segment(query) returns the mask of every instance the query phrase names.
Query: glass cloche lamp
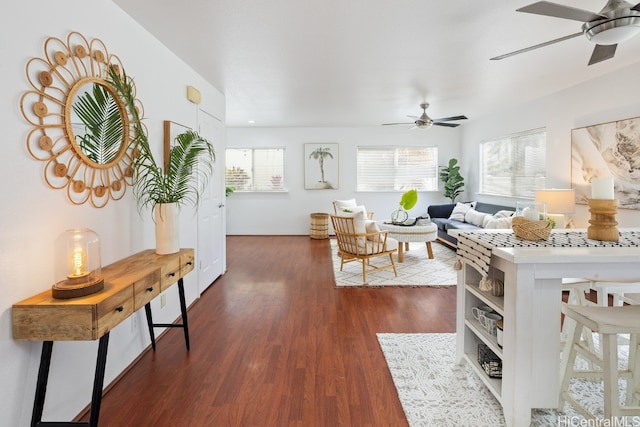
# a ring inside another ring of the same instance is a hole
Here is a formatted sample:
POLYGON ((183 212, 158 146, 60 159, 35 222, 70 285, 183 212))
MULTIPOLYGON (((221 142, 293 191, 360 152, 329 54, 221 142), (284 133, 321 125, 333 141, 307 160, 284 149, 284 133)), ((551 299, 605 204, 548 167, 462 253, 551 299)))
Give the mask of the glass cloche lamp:
POLYGON ((98 292, 104 288, 104 281, 101 273, 100 248, 99 236, 92 230, 85 228, 79 228, 66 231, 55 240, 55 283, 52 288, 52 297, 59 299, 68 299, 87 295, 98 292))

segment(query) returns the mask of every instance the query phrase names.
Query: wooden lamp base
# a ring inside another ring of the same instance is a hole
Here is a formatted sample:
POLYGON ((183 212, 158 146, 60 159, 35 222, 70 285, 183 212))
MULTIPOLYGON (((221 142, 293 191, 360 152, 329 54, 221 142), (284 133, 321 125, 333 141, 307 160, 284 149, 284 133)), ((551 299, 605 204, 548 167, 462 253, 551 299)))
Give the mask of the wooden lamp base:
POLYGON ((587 237, 590 239, 604 241, 619 241, 619 233, 617 228, 616 213, 617 213, 618 201, 614 199, 589 199, 588 204, 591 215, 590 224, 587 229, 587 237))
POLYGON ((101 291, 104 287, 104 279, 101 277, 87 283, 77 284, 70 283, 72 282, 68 280, 56 283, 52 287, 52 296, 56 299, 69 299, 89 295, 101 291))

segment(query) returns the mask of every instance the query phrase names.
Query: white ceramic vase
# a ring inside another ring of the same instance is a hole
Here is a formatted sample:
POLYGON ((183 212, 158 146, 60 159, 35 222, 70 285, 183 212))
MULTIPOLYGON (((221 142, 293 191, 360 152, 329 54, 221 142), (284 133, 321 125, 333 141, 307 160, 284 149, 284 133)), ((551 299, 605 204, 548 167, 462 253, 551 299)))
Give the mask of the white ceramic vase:
POLYGON ((165 204, 157 204, 154 209, 155 221, 156 253, 160 255, 176 253, 180 251, 179 234, 179 207, 177 203, 167 203, 165 204))

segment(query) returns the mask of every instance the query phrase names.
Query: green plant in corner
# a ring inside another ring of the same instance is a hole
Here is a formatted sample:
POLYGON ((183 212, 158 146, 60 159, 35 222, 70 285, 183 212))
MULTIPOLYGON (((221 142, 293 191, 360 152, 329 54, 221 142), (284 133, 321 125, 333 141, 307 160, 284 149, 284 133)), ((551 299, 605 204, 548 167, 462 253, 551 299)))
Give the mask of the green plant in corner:
POLYGON ((135 138, 130 142, 136 146, 136 156, 133 163, 135 180, 134 193, 140 210, 145 207, 155 208, 157 204, 176 203, 181 206, 189 202, 197 209, 200 197, 213 171, 213 165, 215 161, 215 152, 211 143, 196 132, 191 130, 179 134, 175 139, 175 144, 170 150, 169 158, 165 170, 154 158, 149 143, 147 133, 135 104, 135 93, 132 79, 123 71, 121 76, 112 66, 109 71, 109 81, 125 103, 131 115, 131 121, 135 129, 135 138))
POLYGON ((444 184, 444 196, 450 199, 452 203, 455 203, 455 199, 463 192, 464 183, 464 179, 460 174, 460 166, 457 165, 458 159, 453 158, 448 161, 448 166, 441 169, 440 175, 440 179, 444 184))

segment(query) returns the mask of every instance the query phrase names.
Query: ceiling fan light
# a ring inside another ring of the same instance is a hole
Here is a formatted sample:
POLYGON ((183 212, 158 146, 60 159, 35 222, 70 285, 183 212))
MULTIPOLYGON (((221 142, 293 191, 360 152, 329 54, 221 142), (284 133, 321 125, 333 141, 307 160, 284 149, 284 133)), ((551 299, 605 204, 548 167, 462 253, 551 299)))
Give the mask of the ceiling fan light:
POLYGON ((583 30, 588 40, 599 45, 609 45, 618 44, 635 36, 640 32, 640 16, 627 16, 602 22, 589 28, 590 23, 583 24, 583 30))

